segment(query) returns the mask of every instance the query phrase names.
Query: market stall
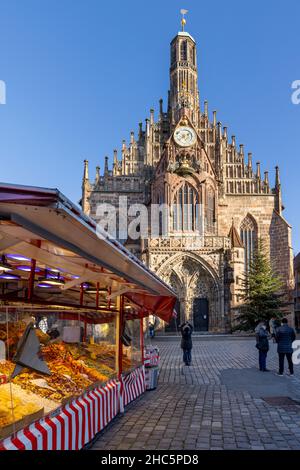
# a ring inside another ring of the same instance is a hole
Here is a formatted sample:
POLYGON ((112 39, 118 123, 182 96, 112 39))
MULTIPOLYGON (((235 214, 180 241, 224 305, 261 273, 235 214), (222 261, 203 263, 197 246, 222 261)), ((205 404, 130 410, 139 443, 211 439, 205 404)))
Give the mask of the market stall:
POLYGON ((145 391, 145 375, 143 361, 143 318, 154 313, 167 322, 171 317, 175 301, 175 293, 119 243, 108 239, 95 224, 57 190, 0 184, 0 439, 1 449, 80 449, 100 431, 131 401, 145 391))

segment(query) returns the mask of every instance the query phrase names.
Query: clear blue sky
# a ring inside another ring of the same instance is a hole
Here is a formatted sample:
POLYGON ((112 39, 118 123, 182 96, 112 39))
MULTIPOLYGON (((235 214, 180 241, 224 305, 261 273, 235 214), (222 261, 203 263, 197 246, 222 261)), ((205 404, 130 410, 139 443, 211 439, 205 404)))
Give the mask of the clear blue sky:
POLYGON ((84 158, 90 161, 90 173, 94 178, 94 169, 97 164, 103 167, 104 155, 112 156, 113 147, 120 148, 122 138, 128 139, 131 130, 137 130, 139 121, 144 121, 152 106, 157 110, 159 97, 166 99, 168 87, 169 43, 180 28, 180 8, 189 9, 187 29, 196 40, 198 47, 199 85, 201 100, 208 99, 210 111, 217 109, 219 120, 230 128, 228 133, 237 135, 237 142, 245 144, 245 151, 252 151, 255 159, 262 162, 262 170, 269 169, 272 184, 275 164, 280 165, 286 218, 293 226, 293 244, 296 252, 300 250, 299 202, 300 168, 299 159, 300 107, 291 103, 291 83, 300 78, 299 24, 300 12, 300 0, 285 1, 255 0, 249 2, 216 0, 209 2, 194 0, 111 1, 83 0, 0 0, 0 79, 7 83, 7 105, 0 105, 0 152, 2 181, 53 187, 57 187, 75 202, 79 201, 84 158))

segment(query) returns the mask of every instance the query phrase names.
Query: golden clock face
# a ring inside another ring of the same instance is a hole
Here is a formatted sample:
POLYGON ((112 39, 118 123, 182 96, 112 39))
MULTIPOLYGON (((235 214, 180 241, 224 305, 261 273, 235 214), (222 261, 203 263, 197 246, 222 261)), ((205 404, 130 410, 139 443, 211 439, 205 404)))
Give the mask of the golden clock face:
POLYGON ((176 143, 180 146, 184 147, 188 147, 194 145, 196 141, 196 134, 194 130, 190 127, 186 126, 182 126, 178 128, 177 128, 174 134, 174 139, 176 143))

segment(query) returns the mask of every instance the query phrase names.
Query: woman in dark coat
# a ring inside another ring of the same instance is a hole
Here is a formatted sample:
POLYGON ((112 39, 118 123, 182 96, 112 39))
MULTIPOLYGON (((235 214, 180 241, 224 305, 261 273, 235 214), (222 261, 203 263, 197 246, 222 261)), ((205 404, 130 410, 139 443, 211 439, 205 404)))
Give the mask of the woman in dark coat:
POLYGON ((259 324, 256 330, 256 346, 259 351, 259 367, 260 371, 268 372, 269 371, 266 367, 266 363, 267 355, 269 349, 269 345, 268 334, 266 326, 264 323, 260 323, 262 324, 259 324))
POLYGON ((183 351, 183 361, 185 365, 190 366, 191 362, 192 339, 192 337, 193 327, 188 321, 179 326, 181 333, 182 337, 181 342, 181 347, 183 351))

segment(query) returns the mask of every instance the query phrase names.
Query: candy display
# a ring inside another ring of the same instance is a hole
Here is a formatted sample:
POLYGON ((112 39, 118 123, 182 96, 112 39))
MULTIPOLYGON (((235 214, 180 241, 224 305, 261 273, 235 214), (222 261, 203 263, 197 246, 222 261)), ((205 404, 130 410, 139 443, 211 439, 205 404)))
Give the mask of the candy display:
MULTIPOLYGON (((117 377, 116 347, 115 336, 115 322, 109 323, 95 327, 89 326, 83 335, 82 323, 73 320, 69 322, 53 315, 45 323, 44 332, 39 327, 39 322, 34 316, 18 313, 17 317, 12 317, 9 322, 1 321, 0 326, 0 340, 5 346, 5 354, 6 360, 0 360, 0 438, 21 428, 36 416, 41 417, 50 413, 76 398, 82 396, 86 390, 101 386, 110 380, 117 377), (20 359, 20 349, 30 322, 40 346, 35 352, 31 348, 32 358, 29 352, 28 360, 25 364, 20 359), (30 364, 36 363, 37 357, 45 363, 51 374, 40 372, 30 364), (79 334, 75 343, 73 332, 76 328, 79 334), (54 329, 58 333, 54 336, 50 334, 54 329), (16 375, 16 360, 19 368, 16 375), (7 390, 12 390, 10 395, 7 390)), ((133 334, 132 343, 127 347, 123 345, 122 365, 123 371, 130 371, 138 364, 138 351, 136 347, 137 335, 133 334)), ((130 324, 131 332, 135 333, 132 322, 130 324)))
POLYGON ((44 412, 43 406, 37 402, 36 397, 25 392, 17 386, 12 384, 5 384, 0 387, 0 436, 3 438, 10 434, 17 423, 17 428, 25 426, 31 418, 37 419, 43 416, 44 412))
POLYGON ((129 339, 128 343, 127 345, 123 344, 122 364, 122 368, 123 372, 128 372, 138 367, 141 363, 140 333, 140 325, 138 320, 127 320, 125 329, 126 335, 129 339))
MULTIPOLYGON (((50 376, 41 374, 28 369, 24 368, 21 374, 18 375, 11 381, 24 389, 43 397, 59 403, 70 397, 78 396, 83 393, 85 389, 93 385, 93 383, 106 382, 115 375, 114 366, 114 346, 108 345, 103 346, 99 345, 67 345, 63 343, 53 343, 42 347, 41 350, 44 360, 46 361, 51 372, 50 376)), ((11 361, 0 362, 0 374, 9 378, 15 366, 11 361)))
POLYGON ((47 365, 51 375, 39 372, 30 367, 30 361, 25 364, 21 361, 19 373, 13 377, 21 341, 25 338, 24 333, 28 324, 34 325, 35 317, 20 313, 17 318, 13 317, 7 322, 3 320, 0 324, 0 340, 4 349, 6 360, 0 358, 0 439, 25 426, 27 418, 39 418, 46 414, 55 410, 66 403, 83 394, 86 390, 105 383, 116 375, 115 344, 110 344, 109 335, 114 339, 114 323, 100 330, 105 339, 97 338, 98 343, 88 337, 86 342, 66 343, 62 341, 65 322, 61 322, 54 317, 54 327, 59 333, 55 339, 37 327, 33 328, 41 348, 36 353, 47 365))
POLYGON ((27 324, 23 321, 14 321, 16 322, 0 323, 0 340, 5 342, 6 347, 7 351, 7 355, 11 358, 13 357, 16 351, 18 343, 23 334, 27 324))

